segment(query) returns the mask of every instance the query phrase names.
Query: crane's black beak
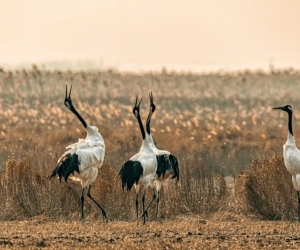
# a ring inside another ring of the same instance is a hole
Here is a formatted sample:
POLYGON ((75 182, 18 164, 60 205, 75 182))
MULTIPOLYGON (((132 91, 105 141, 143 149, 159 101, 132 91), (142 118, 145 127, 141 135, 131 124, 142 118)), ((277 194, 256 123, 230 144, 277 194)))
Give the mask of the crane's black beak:
POLYGON ((275 107, 271 109, 278 110, 283 110, 283 107, 275 107))
POLYGON ((143 96, 139 102, 139 103, 138 103, 138 95, 136 96, 136 102, 135 102, 135 106, 136 108, 139 108, 140 105, 143 98, 143 96), (138 103, 138 104, 137 103, 138 103))
POLYGON ((66 87, 66 91, 64 103, 70 110, 70 105, 72 105, 71 94, 72 88, 72 84, 69 92, 69 97, 68 95, 67 84, 66 87))
POLYGON ((142 99, 141 97, 141 99, 138 104, 138 94, 136 97, 135 107, 134 105, 133 112, 136 117, 139 115, 139 110, 142 99))
POLYGON ((67 98, 71 99, 71 98, 72 84, 69 92, 69 96, 67 96, 67 84, 66 86, 66 92, 65 97, 65 101, 69 99, 67 98))
POLYGON ((153 91, 149 92, 150 104, 150 105, 153 104, 153 97, 152 92, 153 91))
POLYGON ((153 97, 152 90, 150 93, 149 91, 150 105, 150 111, 148 111, 152 114, 151 115, 154 113, 155 109, 155 107, 153 97))
POLYGON ((66 88, 65 99, 65 103, 67 100, 67 86, 66 84, 66 88))
POLYGON ((71 84, 69 95, 69 99, 71 99, 71 96, 72 86, 71 84))

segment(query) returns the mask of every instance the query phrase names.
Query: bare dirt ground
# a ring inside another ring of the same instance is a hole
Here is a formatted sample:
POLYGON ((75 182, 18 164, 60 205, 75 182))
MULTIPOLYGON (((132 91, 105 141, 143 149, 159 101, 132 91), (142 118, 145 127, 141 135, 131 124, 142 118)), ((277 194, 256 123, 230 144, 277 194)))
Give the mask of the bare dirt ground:
POLYGON ((264 221, 239 215, 235 215, 228 213, 219 213, 209 218, 194 216, 180 217, 174 220, 163 220, 157 223, 151 221, 144 225, 142 223, 113 221, 106 224, 101 221, 93 221, 90 219, 83 223, 79 221, 53 221, 40 217, 24 221, 6 221, 0 222, 1 231, 0 236, 0 248, 17 249, 22 247, 34 249, 86 249, 90 248, 107 249, 230 249, 259 249, 263 248, 268 249, 300 249, 300 235, 299 237, 300 225, 298 222, 277 221, 264 221))

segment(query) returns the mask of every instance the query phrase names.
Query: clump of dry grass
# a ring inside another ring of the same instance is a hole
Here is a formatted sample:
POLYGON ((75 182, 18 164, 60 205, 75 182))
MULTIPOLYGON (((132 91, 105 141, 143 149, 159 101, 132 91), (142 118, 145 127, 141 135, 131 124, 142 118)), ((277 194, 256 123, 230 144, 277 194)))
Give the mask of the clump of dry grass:
POLYGON ((210 166, 205 165, 201 159, 194 162, 185 161, 180 171, 180 182, 176 184, 174 183, 166 185, 164 192, 166 207, 164 212, 166 215, 170 213, 183 214, 191 213, 194 214, 206 214, 215 212, 225 207, 226 206, 227 190, 225 179, 220 175, 214 173, 210 166))
MULTIPOLYGON (((0 190, 2 199, 1 201, 3 209, 1 215, 1 219, 19 219, 27 217, 31 217, 36 215, 45 214, 51 217, 56 216, 64 216, 72 214, 76 211, 76 201, 79 201, 79 197, 76 191, 74 183, 68 183, 66 189, 67 190, 61 190, 57 184, 52 183, 47 180, 48 173, 45 170, 45 166, 38 163, 35 156, 31 155, 21 160, 16 160, 14 157, 7 160, 5 173, 1 175, 1 183, 0 190)), ((53 159, 49 159, 50 163, 54 164, 53 159)))
MULTIPOLYGON (((67 183, 63 180, 61 184, 57 178, 50 180, 47 179, 56 161, 50 158, 50 162, 40 161, 33 154, 19 161, 11 157, 6 164, 6 171, 1 177, 1 181, 0 192, 2 197, 1 202, 3 209, 0 218, 5 219, 17 219, 26 218, 43 214, 53 219, 60 218, 70 219, 75 218, 79 218, 80 205, 81 185, 69 179, 67 183)), ((127 197, 121 195, 121 190, 118 186, 118 183, 116 171, 107 163, 102 166, 101 172, 91 191, 92 196, 103 205, 111 219, 117 217, 118 219, 122 218, 128 219, 127 212, 129 209, 130 204, 127 197)), ((88 216, 94 217, 98 217, 102 216, 98 209, 86 195, 85 209, 88 216)))
POLYGON ((259 160, 255 158, 252 160, 250 168, 236 177, 235 182, 235 193, 238 206, 242 212, 255 214, 264 219, 269 219, 273 220, 280 219, 292 219, 296 216, 297 200, 296 192, 292 185, 291 176, 285 168, 282 154, 274 154, 270 158, 266 158, 259 160))
MULTIPOLYGON (((59 183, 57 179, 48 180, 47 178, 55 165, 56 159, 52 158, 46 160, 38 160, 35 155, 31 155, 21 160, 10 158, 6 164, 6 170, 1 176, 0 190, 2 211, 0 218, 5 220, 26 218, 40 215, 44 215, 53 219, 78 219, 80 214, 80 196, 81 192, 80 184, 71 181, 59 183)), ((159 211, 159 218, 173 218, 180 214, 193 213, 201 214, 215 212, 221 207, 226 196, 226 187, 224 178, 216 175, 200 161, 198 164, 192 164, 187 162, 181 166, 181 180, 176 185, 172 180, 164 184, 159 211)), ((122 192, 120 180, 116 172, 109 163, 105 163, 99 171, 99 175, 91 190, 92 196, 103 205, 110 220, 135 220, 136 216, 135 211, 135 192, 133 188, 131 193, 122 192)), ((86 219, 103 217, 100 211, 87 196, 85 205, 86 219)), ((147 203, 152 197, 152 191, 149 189, 147 193, 147 203)), ((150 209, 154 212, 155 206, 150 209)))

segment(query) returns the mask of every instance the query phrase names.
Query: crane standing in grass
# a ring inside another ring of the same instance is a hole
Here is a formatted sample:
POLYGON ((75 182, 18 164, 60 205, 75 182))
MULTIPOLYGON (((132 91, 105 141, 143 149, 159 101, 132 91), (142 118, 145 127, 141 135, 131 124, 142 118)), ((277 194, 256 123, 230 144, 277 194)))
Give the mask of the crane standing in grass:
MULTIPOLYGON (((140 105, 142 98, 138 104, 138 97, 137 95, 135 105, 133 109, 133 113, 137 120, 141 131, 142 137, 142 146, 140 150, 136 155, 132 156, 130 160, 124 163, 120 170, 119 175, 121 179, 122 183, 122 188, 124 191, 124 187, 127 186, 127 191, 130 191, 133 185, 135 186, 136 196, 136 215, 138 221, 138 193, 141 185, 143 186, 142 207, 143 211, 145 211, 145 195, 146 191, 149 186, 153 189, 153 182, 156 174, 157 168, 157 162, 156 157, 153 151, 150 147, 148 140, 146 138, 145 131, 141 119, 139 111, 140 109, 140 105)), ((143 214, 143 222, 146 223, 146 214, 143 214)))
POLYGON ((286 168, 292 175, 292 181, 293 185, 297 192, 298 200, 298 219, 300 222, 300 152, 296 146, 292 128, 292 120, 293 110, 291 105, 285 105, 287 106, 273 108, 273 109, 280 110, 287 112, 288 116, 288 134, 287 141, 283 147, 283 155, 286 168))
POLYGON ((153 197, 146 209, 143 213, 147 216, 147 211, 154 199, 156 198, 156 208, 155 219, 157 222, 158 208, 160 197, 160 192, 162 184, 166 179, 171 178, 171 179, 176 178, 179 182, 179 171, 177 158, 172 154, 169 151, 157 149, 154 143, 151 133, 150 126, 151 118, 156 108, 154 104, 152 92, 149 95, 150 101, 150 105, 149 114, 146 123, 146 137, 149 143, 151 148, 156 155, 157 161, 157 166, 156 177, 154 181, 153 197), (158 195, 154 194, 156 189, 157 194, 158 195))
POLYGON ((50 179, 58 174, 60 181, 63 176, 66 182, 71 173, 75 177, 70 177, 81 182, 82 189, 81 200, 81 216, 82 222, 84 219, 84 190, 88 187, 87 195, 101 210, 105 221, 107 222, 106 212, 101 206, 101 205, 94 200, 90 193, 92 184, 94 183, 97 177, 98 173, 98 169, 103 165, 105 153, 105 146, 104 141, 102 137, 99 133, 97 127, 89 125, 85 121, 80 115, 75 108, 72 103, 71 95, 72 85, 70 89, 69 96, 67 96, 67 85, 66 88, 66 94, 64 103, 67 108, 79 119, 87 132, 87 136, 85 140, 79 138, 79 142, 73 144, 66 147, 67 151, 63 154, 59 160, 58 160, 56 168, 52 172, 48 179, 50 179))

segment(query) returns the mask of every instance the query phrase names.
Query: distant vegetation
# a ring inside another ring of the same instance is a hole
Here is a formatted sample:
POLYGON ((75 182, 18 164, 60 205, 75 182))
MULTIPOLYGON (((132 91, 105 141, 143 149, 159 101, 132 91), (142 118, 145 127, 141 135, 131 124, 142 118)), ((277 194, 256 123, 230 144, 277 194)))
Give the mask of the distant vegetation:
MULTIPOLYGON (((74 185, 71 181, 67 184, 54 180, 49 183, 46 178, 54 167, 57 159, 64 151, 66 146, 85 136, 85 132, 78 120, 63 105, 65 85, 73 85, 73 102, 82 115, 89 123, 98 127, 106 142, 106 163, 100 173, 96 186, 93 190, 94 197, 101 200, 111 218, 128 220, 134 218, 134 194, 122 194, 120 182, 117 178, 117 173, 124 162, 139 150, 141 143, 141 136, 132 112, 135 96, 145 96, 140 109, 144 121, 148 112, 148 92, 152 90, 157 108, 152 120, 153 136, 158 148, 169 150, 178 157, 182 175, 178 184, 172 182, 164 188, 161 206, 161 216, 170 217, 187 213, 207 213, 223 209, 229 197, 224 177, 234 173, 237 177, 241 170, 249 169, 236 179, 238 207, 266 218, 293 217, 296 201, 296 194, 291 188, 291 178, 285 171, 281 156, 287 133, 287 118, 284 113, 271 111, 272 106, 291 104, 294 108, 294 130, 296 141, 300 136, 300 72, 294 70, 274 71, 269 74, 261 72, 249 72, 202 74, 167 72, 151 72, 138 74, 117 72, 113 70, 82 72, 41 70, 35 65, 31 70, 6 71, 0 69, 0 138, 2 147, 0 151, 1 183, 1 206, 5 208, 1 218, 14 218, 45 213, 53 217, 78 217, 79 205, 79 185, 74 185), (285 192, 291 192, 291 205, 282 206, 282 203, 289 204, 286 200, 271 200, 271 195, 263 192, 281 185, 285 186, 276 191, 275 197, 282 197, 285 192), (261 174, 260 169, 264 169, 266 174, 261 174), (272 181, 272 188, 266 184, 272 181), (258 201, 261 197, 265 204, 258 201)), ((99 215, 97 209, 88 203, 86 209, 99 215)))

